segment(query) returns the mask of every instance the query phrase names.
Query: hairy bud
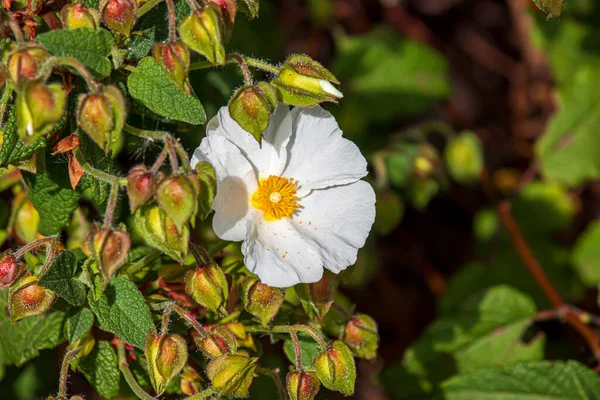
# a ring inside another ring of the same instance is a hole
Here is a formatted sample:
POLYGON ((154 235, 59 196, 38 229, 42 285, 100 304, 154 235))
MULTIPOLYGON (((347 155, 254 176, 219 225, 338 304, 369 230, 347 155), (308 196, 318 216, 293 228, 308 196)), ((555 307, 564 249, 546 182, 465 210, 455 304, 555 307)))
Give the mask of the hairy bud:
POLYGON ((189 396, 197 395, 200 392, 201 388, 202 377, 198 373, 196 370, 191 367, 186 365, 181 373, 181 377, 180 388, 183 393, 189 396))
POLYGON ((354 391, 356 376, 356 370, 353 355, 346 345, 340 341, 334 341, 323 353, 314 358, 313 365, 317 375, 323 385, 327 388, 334 391, 338 391, 346 396, 350 396, 354 391))
POLYGON ((18 262, 11 253, 5 252, 0 257, 0 288, 6 287, 12 284, 12 283, 16 278, 19 273, 20 268, 18 262))
POLYGON ((318 377, 315 372, 299 371, 288 372, 286 379, 286 387, 290 400, 314 400, 320 388, 320 382, 318 377))
POLYGON ((261 324, 265 326, 275 317, 284 301, 284 293, 280 289, 271 287, 251 277, 246 277, 241 284, 241 297, 246 311, 258 318, 261 324))
POLYGON ((339 281, 336 276, 325 271, 321 280, 315 283, 307 284, 299 284, 294 287, 295 292, 300 299, 303 307, 308 316, 312 319, 316 316, 323 317, 327 314, 335 298, 339 281))
POLYGON ((203 9, 194 12, 182 20, 178 28, 181 40, 192 50, 206 57, 213 65, 224 65, 225 61, 225 54, 223 32, 223 24, 221 8, 212 2, 211 4, 203 9))
POLYGON ((364 314, 356 314, 346 325, 343 332, 343 341, 357 357, 368 359, 372 359, 376 358, 379 341, 379 337, 375 320, 369 316, 364 314))
POLYGON ((55 299, 55 293, 39 285, 38 284, 38 277, 28 274, 18 280, 9 290, 9 308, 12 322, 14 323, 26 317, 41 314, 51 307, 55 299))
POLYGON ((158 395, 163 394, 169 383, 183 368, 187 362, 188 354, 186 342, 180 335, 158 335, 156 331, 151 330, 147 335, 145 347, 145 353, 152 385, 158 395))
POLYGON ((147 202, 152 196, 154 192, 155 184, 154 176, 151 172, 147 172, 146 166, 142 165, 134 166, 127 176, 127 191, 131 212, 134 213, 137 208, 147 202))
POLYGON ((249 357, 239 354, 225 354, 210 362, 206 369, 207 376, 212 381, 212 386, 215 390, 221 396, 244 397, 248 396, 249 388, 252 382, 254 371, 255 371, 258 359, 249 357))
POLYGON ((156 43, 153 48, 153 56, 156 62, 172 81, 181 89, 186 92, 190 91, 185 84, 188 77, 190 64, 190 56, 189 51, 186 45, 180 42, 176 43, 156 43))
POLYGON ((131 241, 128 233, 123 231, 99 228, 97 226, 92 229, 89 237, 87 246, 90 250, 93 257, 97 260, 104 275, 109 280, 123 263, 124 263, 131 246, 131 241))
POLYGON ((92 8, 89 8, 82 4, 67 4, 62 9, 60 14, 62 23, 65 29, 75 29, 82 28, 97 29, 100 25, 100 15, 98 11, 92 8))
POLYGON ((211 262, 188 272, 185 279, 185 287, 186 293, 192 297, 197 303, 217 313, 222 314, 227 301, 229 290, 227 281, 222 269, 216 264, 211 262))
POLYGON ((8 51, 8 57, 6 61, 8 76, 16 87, 21 87, 25 82, 36 78, 42 66, 51 55, 42 47, 36 44, 29 44, 27 48, 23 50, 17 50, 12 52, 8 51))
POLYGON ((156 198, 160 207, 175 224, 179 232, 184 226, 189 221, 193 214, 196 206, 197 198, 196 192, 193 185, 187 177, 183 175, 172 177, 166 177, 158 184, 156 192, 156 198))
POLYGON ((130 37, 131 28, 136 20, 138 12, 138 4, 136 0, 102 0, 100 4, 100 9, 103 22, 112 30, 118 32, 126 37, 130 37))
POLYGON ((222 325, 216 325, 211 327, 207 335, 203 337, 198 337, 194 339, 198 348, 206 357, 213 359, 225 354, 233 354, 237 351, 236 338, 232 332, 226 327, 222 325))
POLYGON ((225 323, 225 325, 233 334, 235 338, 237 347, 240 348, 244 347, 255 351, 256 349, 252 335, 248 333, 243 323, 237 322, 231 322, 225 323))
POLYGON ((224 26, 224 32, 225 42, 229 41, 230 38, 233 32, 234 25, 237 12, 237 4, 236 0, 209 0, 209 2, 216 4, 221 10, 224 26))
POLYGON ((16 102, 17 123, 19 135, 22 140, 26 142, 32 142, 42 136, 51 132, 62 118, 65 109, 66 101, 66 93, 62 85, 57 83, 48 85, 40 82, 30 81, 25 83, 21 91, 19 91, 16 102))
POLYGON ((256 140, 261 141, 261 134, 266 130, 269 125, 271 115, 277 106, 277 94, 274 88, 269 84, 265 82, 261 82, 256 85, 239 89, 234 95, 230 101, 228 106, 231 117, 245 130, 254 136, 256 140))

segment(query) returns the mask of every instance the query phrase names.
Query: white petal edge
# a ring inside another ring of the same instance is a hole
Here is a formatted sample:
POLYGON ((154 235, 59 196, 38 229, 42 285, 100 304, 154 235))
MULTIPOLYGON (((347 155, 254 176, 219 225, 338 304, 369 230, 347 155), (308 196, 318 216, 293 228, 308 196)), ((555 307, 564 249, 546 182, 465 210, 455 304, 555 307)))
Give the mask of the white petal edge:
POLYGON ((319 106, 307 108, 296 108, 292 110, 294 131, 288 146, 288 153, 287 164, 283 172, 283 176, 295 179, 299 183, 298 196, 302 197, 307 195, 312 190, 352 183, 367 175, 367 162, 356 145, 352 142, 342 137, 342 133, 334 117, 319 106))
POLYGON ((310 244, 314 248, 318 250, 324 266, 333 272, 338 273, 356 262, 358 250, 364 246, 375 219, 375 193, 370 184, 364 181, 359 181, 351 184, 312 191, 309 195, 301 199, 301 210, 293 217, 292 225, 310 244))

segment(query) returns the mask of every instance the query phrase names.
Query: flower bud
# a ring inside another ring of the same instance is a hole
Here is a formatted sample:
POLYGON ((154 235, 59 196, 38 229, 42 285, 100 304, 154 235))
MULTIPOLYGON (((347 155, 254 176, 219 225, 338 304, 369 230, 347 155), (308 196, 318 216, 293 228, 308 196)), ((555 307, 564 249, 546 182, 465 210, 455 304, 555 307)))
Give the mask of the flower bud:
POLYGON ((119 89, 113 86, 105 86, 96 93, 84 94, 80 96, 77 116, 78 124, 90 137, 100 147, 108 153, 111 145, 117 141, 121 133, 125 120, 125 101, 119 89))
POLYGON ((225 65, 225 51, 223 43, 223 21, 220 7, 212 3, 203 9, 194 12, 182 20, 179 26, 179 32, 181 40, 192 50, 206 57, 214 65, 225 65))
POLYGON ((177 43, 155 43, 153 50, 153 56, 156 62, 173 82, 176 83, 179 88, 185 92, 190 91, 185 84, 189 74, 190 58, 189 50, 185 44, 179 42, 177 43))
POLYGON ((237 12, 237 4, 236 0, 209 0, 209 2, 216 4, 221 10, 222 15, 224 24, 224 34, 225 42, 229 41, 233 32, 234 25, 237 12))
POLYGON ((376 358, 379 341, 379 337, 376 322, 370 316, 363 314, 356 314, 346 325, 343 334, 343 341, 357 357, 368 359, 372 359, 376 358))
POLYGON ((150 330, 147 336, 145 347, 145 355, 147 360, 149 373, 152 385, 159 397, 165 391, 169 383, 183 368, 187 362, 188 354, 186 342, 180 335, 158 335, 156 331, 150 330))
POLYGON ((0 288, 6 287, 12 284, 12 283, 16 278, 20 270, 19 265, 17 261, 12 254, 6 252, 0 256, 0 288))
POLYGON ((138 165, 133 167, 127 176, 127 193, 128 195, 131 213, 134 213, 137 208, 147 202, 153 195, 155 183, 154 176, 151 172, 147 172, 146 166, 142 165, 138 165))
POLYGON ((308 284, 299 284, 294 287, 295 292, 300 299, 303 307, 308 316, 313 320, 316 316, 323 318, 328 312, 335 298, 339 281, 336 276, 326 271, 319 282, 308 284))
POLYGON ((222 314, 228 298, 229 289, 225 275, 220 267, 216 264, 212 262, 188 272, 185 279, 185 287, 186 293, 192 297, 197 303, 217 313, 222 314))
POLYGON ((288 372, 286 379, 286 387, 290 400, 314 400, 314 399, 318 392, 320 387, 320 381, 315 372, 299 371, 288 372))
POLYGON ((242 348, 242 347, 250 349, 256 351, 256 347, 254 343, 253 336, 246 331, 245 325, 239 322, 229 322, 224 325, 233 333, 235 338, 236 344, 238 348, 242 348))
POLYGON ((350 396, 354 391, 356 376, 355 363, 351 352, 345 344, 340 341, 334 341, 323 353, 314 358, 313 363, 316 373, 323 386, 331 390, 340 392, 346 396, 350 396))
POLYGON ((284 293, 279 289, 268 286, 251 277, 246 277, 241 284, 241 297, 246 311, 258 318, 261 324, 265 326, 275 317, 284 301, 284 293))
POLYGON ((111 30, 116 31, 129 38, 130 34, 131 28, 136 20, 138 12, 138 4, 136 0, 102 0, 99 7, 103 21, 111 30))
POLYGON ((9 295, 9 308, 12 322, 14 323, 26 317, 41 314, 51 307, 55 299, 55 293, 37 284, 39 277, 28 274, 21 278, 10 288, 9 295))
POLYGON ((43 83, 29 80, 18 94, 16 103, 16 107, 18 130, 20 138, 26 142, 32 142, 44 135, 49 133, 54 129, 61 119, 64 112, 66 100, 66 94, 61 84, 53 84, 47 85, 43 83))
POLYGON ((97 29, 100 25, 100 15, 98 11, 92 8, 89 8, 82 4, 67 4, 62 9, 60 14, 62 23, 65 29, 75 29, 82 28, 97 29))
POLYGON ((137 210, 134 218, 136 231, 151 246, 163 252, 172 258, 182 263, 188 251, 189 233, 188 227, 184 226, 182 231, 178 231, 177 227, 161 208, 155 205, 145 205, 137 210))
POLYGON ((244 397, 248 396, 249 388, 252 382, 254 371, 255 371, 258 359, 236 354, 224 354, 209 363, 206 369, 207 376, 211 380, 213 389, 221 396, 244 397))
POLYGON ((175 224, 179 232, 190 219, 194 212, 197 198, 193 185, 187 177, 183 175, 172 177, 166 177, 159 183, 156 192, 156 198, 160 207, 175 224))
POLYGON ((231 117, 245 130, 254 136, 257 141, 261 142, 261 134, 266 130, 269 125, 271 115, 277 105, 277 94, 274 88, 269 84, 261 81, 258 85, 240 88, 234 95, 230 101, 228 106, 231 117))
MULTIPOLYGON (((16 216, 13 227, 14 227, 14 232, 18 240, 23 243, 28 243, 36 239, 37 232, 39 227, 40 217, 38 212, 33 204, 29 199, 25 199, 23 203, 16 212, 16 216)), ((18 197, 16 197, 13 204, 17 204, 18 197)), ((20 193, 27 194, 22 192, 20 193)), ((20 194, 16 196, 22 195, 20 194)))
POLYGON ((452 177, 461 184, 470 185, 477 182, 482 173, 484 164, 481 143, 478 137, 473 133, 469 132, 465 132, 454 138, 449 142, 445 149, 444 156, 447 166, 452 177))
POLYGON ((195 395, 199 393, 201 389, 201 383, 202 379, 198 372, 189 366, 186 365, 181 373, 181 377, 180 388, 183 393, 189 396, 195 395))
POLYGON ((331 83, 340 84, 336 77, 319 63, 304 55, 292 55, 285 62, 277 77, 271 83, 277 90, 280 98, 284 103, 295 106, 307 107, 315 105, 325 101, 335 102, 344 95, 331 83))
POLYGON ((16 87, 19 87, 26 81, 35 79, 41 67, 51 55, 42 47, 31 43, 25 50, 19 50, 9 53, 8 57, 6 61, 8 76, 16 87))
POLYGON ((194 339, 198 348, 206 357, 213 359, 225 354, 233 354, 237 351, 236 338, 232 332, 226 327, 222 325, 216 325, 211 327, 207 335, 203 337, 198 337, 194 339))
POLYGON ((100 228, 96 226, 91 231, 87 244, 92 256, 97 260, 105 278, 110 279, 118 269, 124 263, 131 246, 129 234, 123 231, 100 228))

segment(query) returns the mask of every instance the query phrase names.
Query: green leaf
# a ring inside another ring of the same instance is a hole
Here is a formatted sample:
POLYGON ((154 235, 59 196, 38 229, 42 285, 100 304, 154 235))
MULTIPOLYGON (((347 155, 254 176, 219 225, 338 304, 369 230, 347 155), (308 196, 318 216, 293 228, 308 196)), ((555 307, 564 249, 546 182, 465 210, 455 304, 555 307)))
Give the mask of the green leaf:
POLYGON ((78 368, 85 376, 90 383, 103 398, 110 399, 115 398, 119 392, 120 382, 120 372, 118 366, 118 358, 115 351, 109 342, 105 341, 98 341, 92 352, 80 361, 78 368))
MULTIPOLYGON (((313 361, 314 357, 322 353, 322 349, 314 339, 310 335, 303 332, 298 332, 298 338, 300 343, 301 353, 301 358, 302 366, 308 369, 312 369, 313 361)), ((284 352, 290 362, 295 365, 296 361, 296 357, 295 355, 293 341, 289 337, 285 339, 283 347, 284 352)))
POLYGON ((487 369, 452 378, 442 385, 445 400, 532 400, 588 400, 597 399, 600 392, 600 379, 594 371, 575 361, 562 362, 536 361, 518 363, 504 367, 487 369))
POLYGON ((381 28, 364 35, 343 36, 337 40, 339 49, 331 70, 339 80, 344 83, 343 89, 345 98, 339 107, 344 108, 360 104, 360 111, 376 121, 387 121, 417 114, 429 109, 437 101, 445 98, 452 92, 448 65, 444 58, 431 48, 405 38, 386 28, 381 28))
POLYGON ((176 85, 156 63, 153 58, 148 57, 140 61, 137 68, 128 78, 127 84, 132 97, 144 105, 152 111, 168 119, 185 122, 196 125, 204 123, 206 119, 205 113, 201 103, 194 94, 186 94, 176 85))
POLYGON ((104 78, 110 75, 112 66, 108 58, 113 45, 113 39, 111 34, 107 30, 101 29, 94 30, 87 28, 80 28, 72 30, 53 30, 39 35, 35 38, 41 44, 53 55, 59 57, 72 57, 80 61, 96 78, 104 78))
POLYGON ((77 306, 82 305, 85 300, 86 293, 84 284, 74 277, 77 269, 77 262, 75 254, 68 250, 63 250, 55 258, 47 271, 39 278, 39 284, 53 291, 72 305, 77 306))
POLYGON ((0 168, 4 168, 11 164, 30 158, 34 152, 46 146, 47 141, 45 137, 39 139, 27 147, 23 142, 20 141, 17 131, 16 115, 14 107, 8 111, 8 118, 4 128, 0 130, 0 168))
POLYGON ((573 263, 577 272, 584 283, 591 287, 597 286, 600 281, 600 220, 596 220, 589 225, 584 233, 578 239, 573 254, 573 263))
POLYGON ((550 122, 545 134, 536 144, 536 150, 543 174, 547 178, 569 186, 581 185, 587 181, 600 177, 600 137, 597 133, 596 127, 600 124, 600 92, 594 89, 600 84, 600 71, 596 68, 589 67, 578 70, 569 83, 558 89, 559 110, 550 122))
POLYGON ((147 332, 154 327, 151 317, 150 310, 144 300, 143 296, 132 282, 126 278, 118 276, 111 281, 98 301, 93 301, 93 297, 90 292, 88 299, 90 307, 96 316, 101 328, 114 334, 124 341, 140 349, 144 348, 147 332))
POLYGON ((70 343, 74 343, 81 338, 91 331, 94 321, 94 316, 92 312, 87 308, 82 308, 76 310, 67 317, 66 324, 66 333, 70 343))
MULTIPOLYGON (((87 162, 94 168, 101 170, 110 174, 114 174, 118 173, 113 161, 110 157, 107 157, 103 150, 92 141, 88 135, 81 135, 80 138, 81 145, 80 146, 87 162)), ((89 191, 96 207, 100 212, 104 212, 106 203, 111 189, 109 183, 100 180, 88 174, 84 174, 81 179, 77 188, 82 191, 89 191)))
POLYGON ((524 343, 520 340, 525 331, 531 324, 536 313, 536 306, 528 296, 508 286, 497 286, 474 296, 455 308, 443 310, 442 315, 434 321, 414 344, 405 353, 404 364, 409 372, 437 381, 442 381, 458 372, 462 373, 486 367, 506 364, 514 361, 539 359, 543 357, 545 339, 541 336, 536 337, 529 343, 524 343))
POLYGON ((29 190, 28 196, 34 205, 40 215, 39 232, 46 236, 58 234, 62 229, 68 225, 72 212, 76 209, 79 198, 79 194, 72 190, 69 180, 69 175, 67 169, 67 165, 63 163, 59 164, 51 161, 47 163, 47 170, 36 174, 23 171, 21 172, 29 190))
POLYGON ((547 13, 547 19, 555 18, 556 19, 560 18, 562 11, 563 5, 565 0, 533 0, 537 7, 541 10, 547 13))
POLYGON ((148 55, 148 54, 152 49, 155 42, 155 31, 156 27, 152 27, 140 32, 135 32, 132 34, 133 38, 130 44, 129 43, 126 59, 130 61, 135 61, 139 60, 148 55))
MULTIPOLYGON (((63 330, 63 325, 65 318, 65 313, 57 311, 52 311, 42 315, 28 317, 12 325, 12 323, 9 316, 4 312, 0 312, 0 364, 20 366, 29 360, 38 356, 40 350, 54 348, 64 341, 63 330)), ((4 289, 0 291, 0 310, 6 310, 8 303, 8 289, 4 289)))

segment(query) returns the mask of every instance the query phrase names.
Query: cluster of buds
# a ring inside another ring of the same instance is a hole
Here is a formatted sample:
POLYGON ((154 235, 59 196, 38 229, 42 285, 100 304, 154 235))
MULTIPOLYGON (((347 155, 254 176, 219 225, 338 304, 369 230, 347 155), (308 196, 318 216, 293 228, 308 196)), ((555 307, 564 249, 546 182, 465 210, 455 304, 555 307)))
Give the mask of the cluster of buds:
POLYGON ((117 32, 126 37, 130 37, 131 29, 137 19, 139 8, 137 0, 101 0, 99 7, 101 16, 103 23, 112 30, 117 32))
POLYGON ((337 291, 339 281, 335 275, 331 274, 326 271, 319 282, 308 284, 299 284, 294 287, 294 289, 307 315, 312 319, 316 317, 323 318, 329 311, 334 301, 337 291))
POLYGON ((271 287, 251 277, 247 277, 240 283, 241 298, 246 311, 258 318, 261 324, 265 327, 275 317, 284 301, 284 292, 280 289, 271 287))
POLYGON ((212 262, 206 264, 188 272, 185 278, 185 292, 189 295, 199 304, 214 312, 223 315, 226 313, 225 308, 229 293, 229 289, 226 277, 220 266, 212 262))
POLYGON ((231 99, 228 106, 231 117, 246 131, 250 133, 260 142, 262 133, 268 128, 271 116, 277 106, 277 93, 272 85, 266 82, 260 82, 256 85, 244 87, 236 92, 231 99))
POLYGON ((147 360, 149 373, 152 385, 156 392, 159 396, 163 394, 171 380, 178 375, 187 363, 188 355, 187 345, 184 339, 178 335, 169 335, 163 334, 159 335, 156 331, 152 330, 147 335, 145 347, 145 355, 147 360))
POLYGON ((96 9, 87 7, 83 4, 67 4, 62 9, 60 13, 61 21, 65 29, 74 29, 83 28, 96 29, 100 27, 100 21, 101 17, 99 12, 96 9))
POLYGON ((97 145, 108 153, 111 147, 119 138, 125 122, 126 113, 125 101, 120 90, 114 86, 109 85, 87 94, 80 95, 77 116, 77 120, 80 127, 97 145))
POLYGON ((109 281, 116 272, 124 263, 131 246, 131 242, 129 233, 119 230, 101 228, 98 226, 94 226, 89 234, 88 239, 85 245, 85 250, 89 252, 92 256, 97 261, 105 279, 109 281))
POLYGON ((56 297, 52 291, 43 287, 38 284, 39 280, 37 276, 27 273, 16 281, 10 288, 9 293, 9 307, 12 323, 16 322, 26 317, 41 314, 51 307, 56 297))
POLYGON ((334 391, 338 391, 346 396, 350 396, 353 393, 356 379, 356 370, 353 356, 350 350, 345 344, 340 341, 333 341, 325 351, 314 358, 313 363, 313 367, 321 383, 327 388, 334 391))

